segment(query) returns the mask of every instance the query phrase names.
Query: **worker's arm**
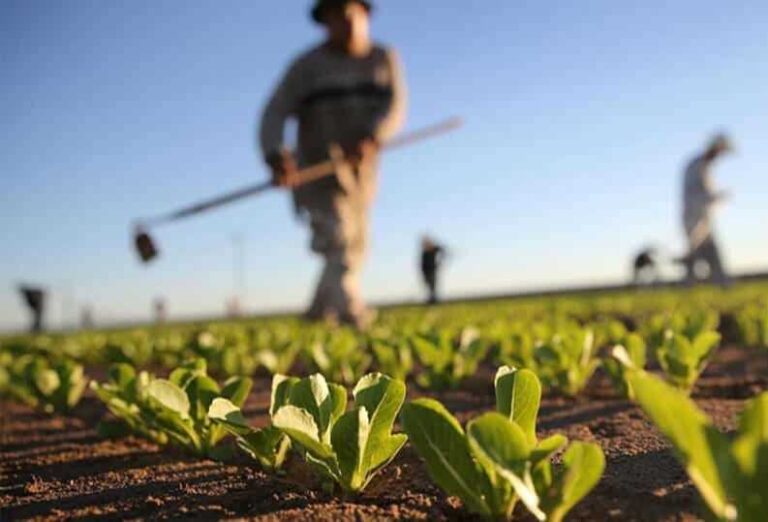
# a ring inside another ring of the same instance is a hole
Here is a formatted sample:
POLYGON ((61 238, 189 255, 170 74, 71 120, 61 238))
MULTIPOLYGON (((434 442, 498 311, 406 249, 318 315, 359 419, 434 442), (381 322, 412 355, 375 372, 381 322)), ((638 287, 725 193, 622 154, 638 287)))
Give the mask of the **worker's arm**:
POLYGON ((402 127, 405 121, 407 106, 407 88, 405 82, 403 69, 398 56, 395 51, 391 49, 387 51, 387 61, 389 69, 391 81, 392 96, 387 109, 375 126, 373 137, 377 144, 382 145, 391 139, 402 127))
POLYGON ((298 104, 299 70, 298 64, 294 64, 285 74, 270 98, 262 114, 259 135, 260 146, 264 159, 271 169, 274 183, 281 186, 290 186, 297 169, 295 161, 291 153, 284 145, 285 124, 288 119, 296 114, 298 104))

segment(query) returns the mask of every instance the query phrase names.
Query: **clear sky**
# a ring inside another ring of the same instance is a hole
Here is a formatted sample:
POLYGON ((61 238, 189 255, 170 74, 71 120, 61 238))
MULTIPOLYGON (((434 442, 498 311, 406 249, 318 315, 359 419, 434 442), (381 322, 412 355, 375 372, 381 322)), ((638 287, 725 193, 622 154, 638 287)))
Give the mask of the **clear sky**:
MULTIPOLYGON (((715 130, 728 129, 738 145, 738 154, 717 165, 717 184, 732 191, 733 201, 720 213, 717 227, 729 268, 739 270, 768 267, 768 204, 768 5, 767 1, 658 0, 512 1, 379 0, 373 28, 376 39, 397 47, 406 66, 411 98, 408 127, 417 127, 451 115, 463 115, 467 126, 453 135, 386 157, 373 222, 373 243, 363 285, 374 301, 420 296, 416 267, 417 237, 429 231, 455 250, 445 275, 445 292, 455 295, 623 279, 633 251, 650 241, 678 253, 684 246, 679 217, 681 168, 715 130)), ((130 0, 0 0, 0 327, 20 327, 27 321, 14 287, 18 281, 40 282, 53 290, 51 325, 76 320, 79 305, 92 304, 97 322, 148 318, 153 297, 166 295, 171 316, 221 313, 233 287, 233 237, 242 236, 246 250, 248 310, 298 308, 307 300, 320 265, 307 251, 307 232, 292 219, 287 195, 275 193, 157 231, 164 257, 148 268, 140 265, 130 247, 129 224, 136 217, 163 211, 267 176, 254 149, 254 127, 262 105, 291 57, 319 40, 323 33, 308 20, 309 0, 130 0)))

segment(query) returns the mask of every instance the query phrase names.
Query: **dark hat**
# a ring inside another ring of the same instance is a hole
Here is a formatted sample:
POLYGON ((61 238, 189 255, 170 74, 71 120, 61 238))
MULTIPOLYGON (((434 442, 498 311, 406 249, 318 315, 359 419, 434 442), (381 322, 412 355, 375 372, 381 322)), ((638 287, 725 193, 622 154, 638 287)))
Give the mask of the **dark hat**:
POLYGON ((311 15, 313 20, 318 23, 322 23, 322 12, 327 8, 341 6, 354 1, 364 6, 369 12, 372 10, 373 6, 371 2, 367 0, 316 0, 315 4, 311 11, 311 15))

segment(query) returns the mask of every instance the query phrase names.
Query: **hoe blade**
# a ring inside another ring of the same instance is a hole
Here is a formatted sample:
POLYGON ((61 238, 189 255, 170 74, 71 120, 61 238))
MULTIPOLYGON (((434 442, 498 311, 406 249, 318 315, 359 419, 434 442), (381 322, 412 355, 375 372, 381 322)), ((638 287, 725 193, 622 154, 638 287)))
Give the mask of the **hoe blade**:
POLYGON ((140 258, 143 263, 148 263, 156 258, 159 253, 151 236, 145 231, 138 230, 135 234, 135 248, 140 258))

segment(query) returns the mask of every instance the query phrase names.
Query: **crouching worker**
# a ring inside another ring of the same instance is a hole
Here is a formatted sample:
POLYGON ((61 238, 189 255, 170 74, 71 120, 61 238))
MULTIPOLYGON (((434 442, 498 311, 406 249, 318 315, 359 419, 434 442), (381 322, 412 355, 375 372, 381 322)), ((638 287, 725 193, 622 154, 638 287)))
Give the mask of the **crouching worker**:
POLYGON ((709 281, 722 286, 728 286, 730 281, 724 269, 719 250, 712 229, 714 208, 728 198, 727 193, 715 190, 711 174, 712 166, 716 160, 733 151, 733 146, 726 135, 717 135, 711 142, 705 151, 690 162, 684 174, 683 201, 683 222, 688 244, 688 254, 680 260, 686 267, 686 284, 692 284, 698 280, 697 268, 700 263, 707 265, 709 281))
POLYGON ((262 117, 260 137, 262 152, 272 171, 274 184, 292 189, 296 212, 311 226, 311 249, 324 258, 324 266, 311 304, 305 315, 308 320, 334 320, 360 328, 367 326, 372 317, 360 294, 360 279, 368 238, 368 215, 376 192, 378 149, 400 129, 404 119, 406 94, 401 69, 396 54, 391 50, 372 43, 369 33, 370 2, 359 0, 318 0, 311 12, 312 18, 326 29, 326 40, 300 56, 291 64, 268 103, 262 117), (347 161, 334 176, 298 186, 295 173, 301 168, 327 160, 332 150, 342 151, 347 161), (293 154, 284 146, 284 130, 288 118, 298 119, 297 150, 293 154))

